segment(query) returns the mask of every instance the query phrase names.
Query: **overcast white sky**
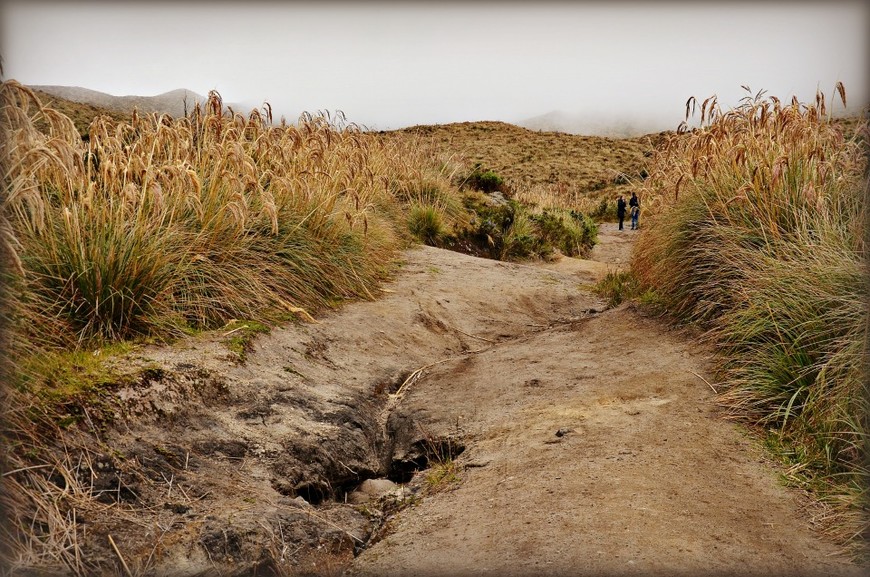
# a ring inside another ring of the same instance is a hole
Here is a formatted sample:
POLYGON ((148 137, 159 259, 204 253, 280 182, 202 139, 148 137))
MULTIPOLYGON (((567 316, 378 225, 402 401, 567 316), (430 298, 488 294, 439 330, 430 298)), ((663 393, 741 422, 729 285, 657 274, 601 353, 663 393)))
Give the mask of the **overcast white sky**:
POLYGON ((204 95, 216 88, 227 102, 240 103, 247 111, 268 101, 276 114, 294 121, 301 111, 343 110, 350 121, 380 129, 471 120, 519 121, 555 110, 573 114, 656 119, 662 129, 673 128, 682 120, 686 98, 717 95, 727 109, 746 95, 741 84, 786 99, 813 100, 817 87, 830 96, 837 81, 843 81, 853 105, 868 102, 868 39, 870 8, 861 0, 833 0, 814 2, 627 2, 325 2, 138 2, 51 2, 36 0, 0 0, 0 48, 5 78, 25 83, 79 86, 117 95, 153 95, 183 87, 204 95))

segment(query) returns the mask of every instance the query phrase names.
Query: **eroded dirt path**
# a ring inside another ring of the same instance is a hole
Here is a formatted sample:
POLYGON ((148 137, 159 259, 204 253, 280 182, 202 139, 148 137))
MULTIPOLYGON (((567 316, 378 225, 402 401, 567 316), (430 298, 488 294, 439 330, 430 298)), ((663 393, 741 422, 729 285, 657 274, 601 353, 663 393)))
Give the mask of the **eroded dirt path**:
POLYGON ((117 565, 117 552, 108 546, 107 534, 140 575, 232 575, 265 574, 336 575, 429 575, 692 574, 705 573, 840 575, 861 573, 815 533, 797 495, 778 485, 776 471, 741 433, 716 411, 704 353, 693 341, 626 307, 608 311, 590 291, 597 278, 627 263, 635 233, 604 225, 592 260, 568 259, 534 265, 495 262, 428 247, 407 251, 403 269, 374 301, 352 303, 318 318, 318 323, 283 326, 253 340, 244 360, 228 350, 224 342, 235 330, 199 335, 170 347, 147 347, 121 360, 127 367, 144 371, 116 391, 116 419, 100 435, 101 454, 73 455, 82 471, 98 482, 107 508, 86 513, 89 530, 79 539, 88 560, 110 568, 117 565), (456 458, 460 480, 435 493, 426 490, 433 445, 447 440, 465 449, 456 458), (361 482, 387 478, 403 485, 400 495, 360 504, 361 482))
MULTIPOLYGON (((860 572, 813 532, 798 495, 780 486, 775 470, 736 426, 722 419, 706 382, 706 358, 687 335, 675 334, 628 307, 567 321, 433 368, 403 396, 402 411, 432 435, 465 438, 465 450, 455 461, 463 467, 460 481, 400 512, 391 522, 390 534, 355 559, 349 575, 556 575, 603 574, 684 575, 711 574, 760 575, 856 575, 860 572)), ((626 262, 634 233, 606 225, 593 258, 605 259, 605 266, 567 259, 544 267, 569 275, 612 268, 626 262)))

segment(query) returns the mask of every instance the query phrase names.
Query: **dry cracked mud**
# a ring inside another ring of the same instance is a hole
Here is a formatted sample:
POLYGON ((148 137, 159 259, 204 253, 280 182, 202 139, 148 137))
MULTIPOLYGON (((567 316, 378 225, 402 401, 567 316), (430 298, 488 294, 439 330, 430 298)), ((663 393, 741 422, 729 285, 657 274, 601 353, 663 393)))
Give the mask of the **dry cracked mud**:
POLYGON ((106 494, 107 512, 87 520, 97 528, 82 540, 89 554, 109 565, 118 555, 105 544, 108 533, 138 574, 421 575, 593 575, 626 574, 857 575, 862 572, 814 529, 804 496, 779 484, 777 469, 739 427, 723 418, 709 384, 708 355, 689 334, 677 332, 627 306, 609 310, 589 289, 609 269, 625 265, 635 233, 603 225, 592 260, 569 259, 532 265, 497 262, 426 247, 408 250, 399 274, 375 300, 349 304, 310 323, 284 326, 256 338, 242 363, 225 347, 225 333, 201 335, 174 346, 144 348, 122 361, 140 376, 115 392, 115 419, 99 433, 105 463, 89 469, 106 494), (368 479, 389 479, 384 496, 369 501, 358 486, 368 479), (452 460, 454 477, 433 484, 432 463, 452 460))

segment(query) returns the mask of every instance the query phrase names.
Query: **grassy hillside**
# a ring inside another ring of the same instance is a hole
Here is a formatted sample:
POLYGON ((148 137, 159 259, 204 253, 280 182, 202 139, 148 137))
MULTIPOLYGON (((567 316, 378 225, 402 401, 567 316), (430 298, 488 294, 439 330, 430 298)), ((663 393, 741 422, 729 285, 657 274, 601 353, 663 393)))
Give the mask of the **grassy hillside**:
MULTIPOLYGON (((575 135, 558 132, 535 131, 502 122, 481 121, 434 125, 422 125, 378 134, 388 139, 405 139, 412 137, 462 165, 466 176, 476 164, 499 175, 504 181, 506 190, 523 202, 541 202, 569 208, 597 209, 602 198, 613 200, 618 193, 628 194, 639 187, 645 175, 645 167, 652 152, 667 137, 668 132, 626 139, 575 135)), ((117 121, 130 121, 129 114, 64 99, 38 90, 33 90, 43 103, 70 118, 81 135, 86 135, 91 121, 98 116, 106 115, 117 121)))
POLYGON ((426 138, 435 146, 454 155, 470 168, 478 164, 502 177, 507 190, 519 201, 574 208, 588 212, 605 213, 599 207, 603 198, 612 202, 618 193, 627 194, 639 188, 646 174, 645 168, 648 158, 659 143, 663 142, 668 133, 659 133, 641 137, 622 139, 535 131, 501 122, 465 122, 449 124, 412 127, 389 133, 397 135, 412 134, 426 138))
MULTIPOLYGON (((113 111, 88 104, 80 103, 57 97, 35 89, 34 93, 44 105, 58 111, 72 120, 78 133, 82 136, 88 135, 88 129, 92 121, 99 116, 104 115, 109 117, 117 121, 123 121, 130 120, 131 114, 113 111)), ((45 124, 38 124, 39 128, 44 128, 45 124)))
MULTIPOLYGON (((638 190, 649 214, 632 268, 646 297, 685 321, 702 324, 720 352, 720 389, 736 417, 759 427, 773 451, 789 464, 789 478, 833 503, 841 537, 867 535, 865 368, 867 328, 865 148, 857 137, 862 121, 831 123, 820 108, 755 100, 730 115, 716 111, 697 132, 614 139, 531 131, 504 123, 484 122, 415 127, 386 133, 367 133, 339 119, 309 116, 290 126, 276 125, 258 113, 228 115, 216 93, 199 115, 167 121, 146 114, 129 117, 35 93, 13 82, 0 89, 0 150, 6 178, 0 205, 0 257, 5 290, 0 296, 0 350, 15 363, 1 381, 18 385, 6 435, 27 438, 34 414, 55 420, 49 405, 100 388, 86 367, 100 360, 81 349, 133 338, 165 338, 249 319, 269 324, 370 295, 392 271, 390 263, 413 240, 497 258, 545 257, 554 251, 580 255, 594 243, 596 228, 589 216, 607 217, 615 194, 638 190)), ((45 481, 38 455, 16 446, 5 456, 18 474, 4 479, 47 510, 53 505, 26 488, 45 481)), ((2 540, 24 539, 41 513, 23 510, 7 493, 5 504, 23 530, 2 540)))
POLYGON ((480 162, 502 175, 516 187, 564 182, 570 186, 589 190, 598 189, 611 183, 619 173, 636 180, 644 165, 644 155, 650 153, 666 133, 627 139, 621 139, 535 131, 505 123, 484 121, 410 127, 396 132, 417 134, 431 138, 441 146, 465 157, 471 162, 480 162))
MULTIPOLYGON (((465 173, 459 173, 457 183, 470 174, 476 164, 504 179, 504 191, 522 203, 572 208, 602 216, 609 211, 601 203, 601 199, 608 199, 610 217, 614 209, 613 199, 620 193, 627 194, 638 189, 646 175, 645 167, 654 149, 668 137, 666 132, 631 138, 612 138, 530 130, 503 122, 482 121, 432 125, 421 125, 378 134, 389 140, 411 138, 461 166, 465 173)), ((91 121, 98 116, 105 115, 116 121, 130 121, 131 114, 71 101, 39 90, 33 90, 43 103, 70 118, 81 135, 86 135, 91 121)))

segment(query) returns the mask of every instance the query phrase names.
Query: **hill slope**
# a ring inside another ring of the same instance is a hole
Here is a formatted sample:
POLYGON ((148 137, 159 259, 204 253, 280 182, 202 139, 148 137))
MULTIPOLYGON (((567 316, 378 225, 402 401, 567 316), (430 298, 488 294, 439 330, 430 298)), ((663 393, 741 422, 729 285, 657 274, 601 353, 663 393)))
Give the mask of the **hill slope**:
POLYGON ((141 113, 165 113, 175 117, 183 116, 185 112, 185 98, 187 110, 192 110, 196 102, 205 102, 207 98, 186 89, 178 89, 154 96, 116 96, 97 91, 79 87, 47 85, 32 85, 31 88, 64 100, 85 104, 115 112, 124 113, 129 113, 136 107, 141 113))
POLYGON ((569 134, 561 132, 540 132, 502 122, 485 121, 408 127, 394 132, 398 134, 415 134, 432 140, 440 150, 461 156, 471 165, 478 163, 502 176, 516 192, 538 187, 560 189, 566 196, 585 195, 596 198, 627 192, 645 176, 644 168, 646 158, 668 133, 664 132, 631 138, 614 138, 569 134))

